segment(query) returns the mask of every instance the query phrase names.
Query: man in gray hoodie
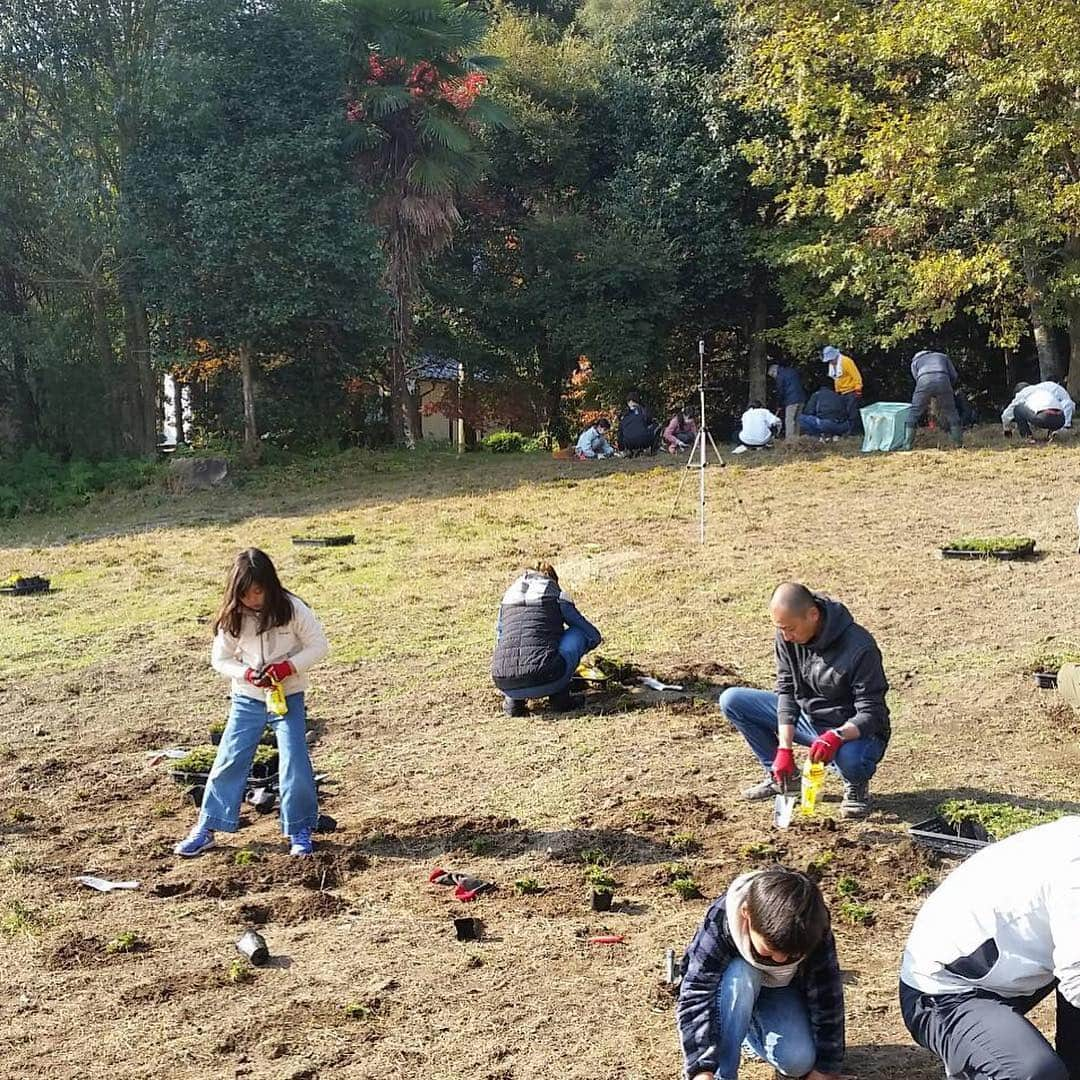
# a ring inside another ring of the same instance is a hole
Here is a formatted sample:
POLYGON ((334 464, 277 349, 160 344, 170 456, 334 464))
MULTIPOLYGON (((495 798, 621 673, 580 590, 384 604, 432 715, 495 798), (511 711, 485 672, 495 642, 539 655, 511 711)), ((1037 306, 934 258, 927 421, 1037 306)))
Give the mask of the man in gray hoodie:
POLYGON ((776 693, 745 688, 728 688, 718 702, 728 720, 744 737, 766 774, 764 780, 743 792, 748 800, 766 799, 780 793, 783 785, 795 775, 793 748, 796 743, 810 747, 811 762, 833 763, 845 782, 840 816, 863 819, 870 810, 869 782, 884 754, 891 733, 889 712, 885 699, 888 686, 880 652, 872 635, 856 623, 845 605, 791 581, 776 588, 769 608, 775 628, 776 693))
POLYGON ((906 423, 904 450, 913 450, 916 427, 933 399, 936 404, 937 420, 947 430, 953 443, 958 447, 962 445, 962 427, 955 403, 955 384, 959 379, 950 358, 943 352, 924 350, 917 353, 911 363, 911 372, 916 384, 906 423))

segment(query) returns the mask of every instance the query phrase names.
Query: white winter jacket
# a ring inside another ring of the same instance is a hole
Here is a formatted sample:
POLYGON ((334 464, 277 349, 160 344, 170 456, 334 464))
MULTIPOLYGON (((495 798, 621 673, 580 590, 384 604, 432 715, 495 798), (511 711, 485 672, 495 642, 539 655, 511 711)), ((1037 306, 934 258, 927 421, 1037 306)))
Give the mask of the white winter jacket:
POLYGON ((222 628, 217 632, 212 647, 211 664, 216 671, 232 680, 232 692, 258 699, 265 698, 266 690, 247 683, 244 678, 247 668, 258 670, 269 664, 289 660, 297 672, 282 683, 286 695, 307 690, 306 671, 329 653, 329 645, 323 629, 311 610, 298 597, 292 596, 293 618, 288 624, 271 629, 261 634, 257 633, 255 615, 244 615, 239 637, 233 637, 222 628))
POLYGON ((901 968, 901 981, 919 992, 936 995, 982 989, 1006 997, 1029 995, 1058 979, 1061 995, 1075 1007, 1080 1007, 1080 817, 1073 816, 1014 835, 983 849, 951 873, 929 897, 918 914, 904 952, 901 968))
POLYGON ((1057 410, 1063 412, 1065 427, 1071 427, 1075 405, 1066 389, 1056 382, 1047 381, 1028 386, 1016 393, 1015 397, 1002 414, 1002 423, 1005 428, 1013 423, 1015 409, 1018 405, 1023 404, 1036 413, 1046 410, 1057 410))

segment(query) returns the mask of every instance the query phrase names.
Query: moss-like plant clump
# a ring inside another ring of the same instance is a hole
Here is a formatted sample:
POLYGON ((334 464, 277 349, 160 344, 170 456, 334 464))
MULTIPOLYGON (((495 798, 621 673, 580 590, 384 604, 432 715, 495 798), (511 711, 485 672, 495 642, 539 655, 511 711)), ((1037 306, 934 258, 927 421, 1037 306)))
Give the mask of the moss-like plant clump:
POLYGON ((946 545, 946 549, 990 554, 995 553, 1019 553, 1034 550, 1035 540, 1027 537, 994 537, 980 538, 964 537, 952 540, 946 545))
POLYGON ((217 752, 217 748, 212 746, 194 747, 185 757, 175 760, 172 764, 173 771, 187 773, 208 773, 212 768, 217 752))
POLYGON ((1064 812, 1056 810, 1038 810, 1028 809, 1005 803, 982 803, 971 800, 949 800, 939 805, 937 812, 946 822, 956 828, 965 823, 975 823, 981 826, 992 840, 1000 840, 1024 830, 1056 820, 1064 816, 1064 812))

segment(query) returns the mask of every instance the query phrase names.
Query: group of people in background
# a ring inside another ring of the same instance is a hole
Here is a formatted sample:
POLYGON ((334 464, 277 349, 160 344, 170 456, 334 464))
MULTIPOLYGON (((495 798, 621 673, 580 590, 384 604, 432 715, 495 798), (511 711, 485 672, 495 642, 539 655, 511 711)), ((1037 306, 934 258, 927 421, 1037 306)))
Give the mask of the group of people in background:
MULTIPOLYGON (((786 364, 770 363, 766 373, 776 386, 776 413, 759 400, 752 400, 741 415, 733 453, 769 448, 782 433, 787 440, 807 435, 824 443, 860 433, 863 380, 855 361, 832 344, 821 351, 831 385, 823 384, 808 397, 798 370, 786 364)), ((575 449, 576 458, 586 460, 654 453, 661 448, 674 455, 691 450, 697 435, 696 419, 682 410, 674 411, 666 424, 656 423, 636 390, 628 393, 627 408, 620 420, 616 447, 611 440, 611 421, 599 418, 582 432, 575 449)), ((915 387, 905 421, 902 449, 913 450, 917 429, 933 408, 936 422, 957 448, 963 444, 963 430, 977 422, 977 414, 958 386, 958 375, 950 357, 940 350, 920 350, 909 364, 915 387)), ((1022 382, 1015 385, 1014 397, 1001 416, 1004 435, 1011 436, 1014 426, 1029 443, 1038 441, 1035 433, 1040 430, 1050 442, 1060 430, 1070 428, 1075 406, 1065 387, 1046 380, 1034 385, 1022 382)))

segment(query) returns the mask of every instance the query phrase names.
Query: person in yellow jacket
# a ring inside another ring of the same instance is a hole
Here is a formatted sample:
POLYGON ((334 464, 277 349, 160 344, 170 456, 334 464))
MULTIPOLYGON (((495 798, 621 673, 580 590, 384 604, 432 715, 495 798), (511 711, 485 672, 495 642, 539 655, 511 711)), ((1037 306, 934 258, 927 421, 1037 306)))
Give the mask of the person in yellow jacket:
POLYGON ((862 398, 863 382, 861 374, 854 361, 833 345, 828 345, 823 349, 822 358, 824 363, 828 364, 828 374, 833 379, 835 392, 843 398, 852 432, 857 433, 861 428, 859 410, 862 398))

